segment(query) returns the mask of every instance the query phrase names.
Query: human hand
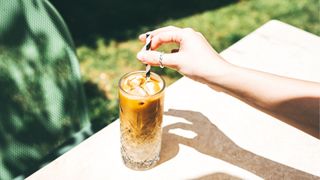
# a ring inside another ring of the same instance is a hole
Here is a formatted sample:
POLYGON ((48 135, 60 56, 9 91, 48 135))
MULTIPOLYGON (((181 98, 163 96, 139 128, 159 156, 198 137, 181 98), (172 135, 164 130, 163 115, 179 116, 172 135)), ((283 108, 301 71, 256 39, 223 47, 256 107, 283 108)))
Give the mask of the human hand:
MULTIPOLYGON (((223 60, 223 58, 214 50, 201 33, 197 32, 190 28, 184 28, 184 29, 172 26, 162 28, 149 32, 151 36, 152 40, 151 47, 151 51, 141 51, 137 54, 137 58, 144 64, 156 65, 160 65, 159 61, 161 53, 155 50, 163 44, 170 43, 176 43, 181 46, 178 51, 167 54, 163 54, 162 59, 162 64, 167 67, 171 68, 178 71, 184 75, 192 79, 202 82, 206 82, 208 78, 217 78, 227 72, 228 68, 230 64, 223 60)), ((145 42, 146 38, 145 34, 140 34, 139 39, 143 42, 145 42)))

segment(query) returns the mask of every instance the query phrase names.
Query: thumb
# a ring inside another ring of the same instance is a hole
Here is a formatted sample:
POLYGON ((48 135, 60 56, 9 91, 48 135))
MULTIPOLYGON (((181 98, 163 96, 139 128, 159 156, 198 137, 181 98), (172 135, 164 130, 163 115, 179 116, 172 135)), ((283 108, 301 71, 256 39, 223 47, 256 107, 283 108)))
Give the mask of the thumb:
POLYGON ((142 63, 147 64, 154 66, 160 66, 160 59, 162 55, 162 59, 161 61, 163 66, 169 67, 175 69, 176 65, 177 57, 176 53, 166 54, 168 53, 163 53, 156 51, 140 51, 137 55, 137 59, 139 59, 142 63))

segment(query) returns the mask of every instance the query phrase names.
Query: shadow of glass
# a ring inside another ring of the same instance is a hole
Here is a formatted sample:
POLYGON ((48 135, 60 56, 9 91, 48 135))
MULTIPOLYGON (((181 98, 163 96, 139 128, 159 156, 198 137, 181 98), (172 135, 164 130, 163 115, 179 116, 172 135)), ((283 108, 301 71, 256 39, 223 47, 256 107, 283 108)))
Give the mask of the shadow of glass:
POLYGON ((281 164, 258 155, 244 149, 240 147, 236 144, 214 125, 210 121, 206 116, 199 112, 184 110, 179 110, 171 109, 164 114, 166 115, 183 118, 192 124, 181 123, 177 123, 166 126, 163 129, 163 133, 162 146, 159 165, 175 157, 179 152, 179 143, 193 148, 199 152, 222 160, 251 172, 260 177, 267 179, 315 179, 318 177, 285 165, 281 164), (170 129, 180 129, 192 131, 198 135, 192 139, 169 133, 170 129))

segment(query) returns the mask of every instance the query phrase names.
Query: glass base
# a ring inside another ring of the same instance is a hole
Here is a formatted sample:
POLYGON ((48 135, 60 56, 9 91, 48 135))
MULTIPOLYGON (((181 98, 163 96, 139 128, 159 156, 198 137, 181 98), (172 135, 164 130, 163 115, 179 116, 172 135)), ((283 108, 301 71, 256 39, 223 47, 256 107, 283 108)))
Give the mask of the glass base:
POLYGON ((126 154, 123 148, 121 148, 121 152, 123 161, 126 166, 131 169, 136 170, 147 170, 152 168, 156 165, 160 158, 158 154, 156 157, 155 155, 153 159, 152 157, 151 159, 139 162, 137 162, 131 159, 127 156, 124 154, 126 154))

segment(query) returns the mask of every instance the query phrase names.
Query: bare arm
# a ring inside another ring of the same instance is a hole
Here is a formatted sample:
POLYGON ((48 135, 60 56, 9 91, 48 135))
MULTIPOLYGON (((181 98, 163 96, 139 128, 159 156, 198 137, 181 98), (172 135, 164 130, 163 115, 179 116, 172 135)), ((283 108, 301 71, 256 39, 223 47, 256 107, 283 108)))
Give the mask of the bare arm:
POLYGON ((217 78, 208 74, 206 83, 210 86, 217 86, 227 93, 238 98, 247 103, 285 122, 310 134, 320 139, 319 135, 320 95, 320 84, 318 83, 288 78, 267 73, 244 68, 235 66, 232 66, 226 74, 217 78))
MULTIPOLYGON (((174 42, 180 45, 179 53, 164 54, 162 63, 168 67, 174 69, 187 76, 195 80, 206 84, 215 89, 217 88, 281 120, 306 132, 315 137, 320 138, 319 129, 320 117, 319 119, 320 109, 320 83, 311 82, 288 78, 264 72, 248 69, 233 65, 224 60, 209 44, 201 34, 189 28, 183 29, 175 27, 164 27, 151 32, 152 38, 151 48, 154 50, 164 43, 174 42)), ((155 51, 142 51, 137 54, 138 59, 144 63, 155 65, 159 65, 159 52, 155 51)), ((144 41, 144 34, 139 38, 144 41)))

